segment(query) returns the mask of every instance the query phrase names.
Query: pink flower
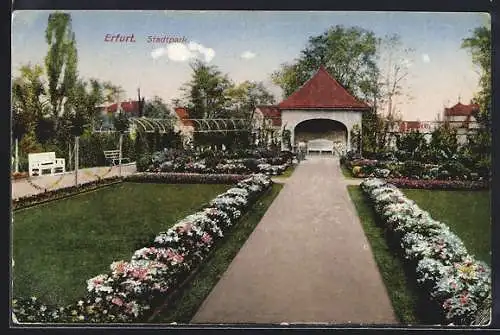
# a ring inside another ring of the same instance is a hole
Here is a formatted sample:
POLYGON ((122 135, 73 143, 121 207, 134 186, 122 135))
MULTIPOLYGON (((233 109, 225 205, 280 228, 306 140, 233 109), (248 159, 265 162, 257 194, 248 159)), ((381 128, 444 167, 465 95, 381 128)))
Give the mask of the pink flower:
POLYGON ((92 282, 94 285, 95 286, 99 286, 103 284, 104 280, 101 278, 97 278, 92 281, 92 282))
POLYGON ((184 259, 183 256, 182 256, 179 254, 175 254, 173 257, 173 261, 177 263, 182 263, 184 259))
POLYGON ((114 304, 118 306, 122 306, 123 305, 123 301, 122 299, 118 297, 115 297, 110 301, 114 304))
POLYGON ((212 237, 207 233, 205 232, 202 237, 201 239, 204 243, 208 244, 212 241, 212 237))
POLYGON ((141 280, 145 278, 146 277, 148 273, 148 269, 146 268, 135 268, 134 270, 133 268, 131 275, 136 278, 141 280))

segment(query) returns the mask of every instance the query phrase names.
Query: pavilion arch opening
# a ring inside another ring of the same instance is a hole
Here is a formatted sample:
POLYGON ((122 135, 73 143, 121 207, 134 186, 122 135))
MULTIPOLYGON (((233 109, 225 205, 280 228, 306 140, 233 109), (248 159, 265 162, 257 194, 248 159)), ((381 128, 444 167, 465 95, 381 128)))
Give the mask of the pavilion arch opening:
POLYGON ((341 122, 329 119, 311 119, 300 122, 294 127, 294 143, 297 147, 301 143, 306 143, 304 144, 313 143, 322 140, 331 142, 334 148, 333 152, 339 152, 346 150, 348 138, 348 131, 346 126, 341 122))

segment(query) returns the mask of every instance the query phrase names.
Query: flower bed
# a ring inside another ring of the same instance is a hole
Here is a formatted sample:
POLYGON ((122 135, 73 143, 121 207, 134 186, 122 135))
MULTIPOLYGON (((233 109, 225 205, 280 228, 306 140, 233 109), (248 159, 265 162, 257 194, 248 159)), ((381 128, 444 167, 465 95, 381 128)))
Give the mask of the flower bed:
POLYGON ((28 172, 13 172, 11 175, 11 179, 13 180, 17 180, 27 178, 29 176, 28 172))
POLYGON ((367 179, 362 182, 361 186, 364 192, 374 204, 375 210, 384 223, 386 228, 399 243, 401 248, 401 253, 407 263, 416 265, 415 273, 418 285, 428 294, 428 298, 439 306, 444 318, 443 322, 457 324, 470 324, 474 322, 477 314, 489 307, 487 302, 491 300, 491 271, 485 263, 477 260, 468 253, 463 243, 446 225, 431 218, 429 214, 418 207, 413 201, 406 198, 402 192, 393 185, 379 179, 367 179))
POLYGON ((36 194, 13 199, 12 203, 12 207, 14 210, 28 207, 40 204, 46 202, 60 199, 77 194, 84 192, 90 191, 105 186, 117 183, 122 181, 122 177, 110 177, 112 178, 101 179, 76 186, 71 186, 52 190, 43 192, 36 194))
POLYGON ((361 159, 347 159, 345 156, 340 163, 349 170, 353 178, 380 178, 387 179, 401 187, 414 188, 439 189, 484 189, 489 188, 488 178, 484 178, 473 172, 469 171, 465 172, 455 166, 461 166, 456 162, 448 162, 442 165, 432 164, 424 164, 418 161, 407 161, 403 162, 393 161, 384 161, 361 159))
POLYGON ((485 181, 469 181, 447 180, 420 180, 401 178, 391 178, 386 181, 400 188, 423 189, 455 190, 463 189, 468 190, 478 190, 487 189, 490 187, 489 182, 485 181))
POLYGON ((280 175, 288 168, 289 164, 272 165, 261 161, 268 161, 265 159, 260 159, 254 168, 248 165, 237 161, 228 160, 218 164, 214 167, 210 168, 203 161, 199 161, 186 163, 180 163, 173 161, 167 161, 163 162, 157 167, 151 167, 146 170, 146 172, 166 172, 189 173, 212 174, 243 174, 262 173, 268 175, 280 175))
POLYGON ((247 175, 233 174, 212 174, 190 173, 161 173, 163 172, 155 173, 146 172, 144 173, 137 173, 129 175, 124 179, 130 182, 143 182, 158 183, 181 184, 232 184, 249 177, 247 175))
POLYGON ((228 153, 220 152, 210 152, 198 154, 190 154, 186 152, 168 151, 154 153, 149 163, 145 164, 146 168, 140 170, 147 172, 175 172, 179 173, 234 174, 245 174, 262 173, 268 175, 280 175, 287 169, 291 161, 290 157, 284 154, 279 154, 276 156, 257 156, 253 155, 243 158, 236 158, 228 153))
POLYGON ((13 313, 19 322, 55 322, 59 323, 72 322, 100 323, 119 322, 144 322, 189 275, 194 270, 201 265, 217 242, 223 238, 225 233, 262 194, 266 190, 273 184, 270 178, 263 175, 254 175, 246 179, 240 181, 232 188, 217 197, 201 210, 181 220, 166 232, 159 233, 151 243, 136 251, 129 262, 123 261, 113 262, 110 267, 110 272, 96 276, 87 281, 87 296, 76 303, 66 307, 46 306, 35 298, 22 298, 13 300, 13 313))

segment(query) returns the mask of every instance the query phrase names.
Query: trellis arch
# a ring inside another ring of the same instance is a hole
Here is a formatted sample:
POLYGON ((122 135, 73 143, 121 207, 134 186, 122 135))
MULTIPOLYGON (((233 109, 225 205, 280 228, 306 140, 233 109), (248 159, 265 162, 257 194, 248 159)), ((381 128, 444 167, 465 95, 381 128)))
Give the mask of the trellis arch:
MULTIPOLYGON (((183 119, 180 121, 184 123, 187 121, 193 125, 193 132, 198 133, 215 133, 238 132, 243 132, 250 131, 251 123, 249 119, 219 118, 198 118, 196 119, 183 119)), ((147 133, 159 132, 160 134, 167 133, 173 129, 178 120, 174 119, 160 119, 141 117, 129 117, 130 124, 147 133)), ((104 129, 102 125, 99 129, 94 129, 94 132, 115 132, 115 129, 104 129)))
POLYGON ((141 117, 139 118, 133 117, 128 120, 134 125, 147 133, 151 133, 158 132, 161 134, 169 133, 173 129, 175 120, 173 119, 163 119, 149 118, 141 117))
POLYGON ((183 119, 183 121, 191 121, 194 125, 194 132, 199 133, 222 132, 222 133, 229 132, 244 132, 249 131, 250 122, 249 119, 219 118, 205 118, 203 119, 183 119))

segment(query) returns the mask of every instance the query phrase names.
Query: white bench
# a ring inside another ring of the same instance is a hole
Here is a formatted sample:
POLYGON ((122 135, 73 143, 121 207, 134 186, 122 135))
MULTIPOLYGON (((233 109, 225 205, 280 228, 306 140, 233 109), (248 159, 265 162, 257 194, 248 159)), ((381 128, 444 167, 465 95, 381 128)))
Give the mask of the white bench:
POLYGON ((330 140, 322 139, 314 139, 316 140, 311 140, 307 142, 307 150, 308 154, 311 152, 318 152, 322 155, 322 152, 329 152, 333 154, 334 154, 334 142, 330 140))
MULTIPOLYGON (((106 159, 106 160, 110 161, 112 165, 117 165, 116 161, 117 162, 119 163, 120 159, 119 160, 120 152, 119 150, 105 150, 103 152, 106 159)), ((131 159, 122 157, 121 162, 122 160, 122 164, 125 161, 131 161, 129 160, 131 159)))
POLYGON ((56 158, 55 152, 46 152, 44 153, 32 153, 28 154, 29 175, 30 177, 34 176, 51 175, 59 174, 65 172, 65 159, 61 158, 56 158))

